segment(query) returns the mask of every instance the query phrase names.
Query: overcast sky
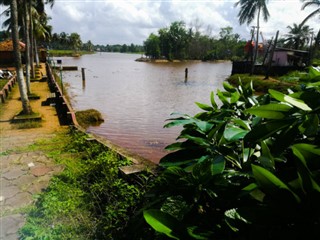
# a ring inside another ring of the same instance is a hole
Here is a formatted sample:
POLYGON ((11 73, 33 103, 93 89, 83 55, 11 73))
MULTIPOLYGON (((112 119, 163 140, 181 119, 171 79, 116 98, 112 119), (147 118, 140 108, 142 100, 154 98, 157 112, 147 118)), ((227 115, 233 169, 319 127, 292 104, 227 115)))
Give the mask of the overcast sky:
MULTIPOLYGON (((184 21, 188 27, 192 26, 197 21, 200 23, 202 32, 213 36, 217 36, 221 28, 229 26, 233 27, 234 33, 240 34, 241 38, 250 39, 250 28, 257 22, 255 21, 250 25, 239 25, 237 15, 239 11, 239 7, 234 6, 235 0, 136 0, 132 1, 116 0, 56 0, 52 10, 47 6, 47 13, 53 19, 49 22, 53 27, 53 32, 58 33, 65 32, 69 34, 73 32, 79 33, 83 42, 90 40, 95 44, 130 44, 132 43, 142 45, 144 40, 146 40, 150 33, 157 33, 158 29, 166 27, 175 21, 184 21)), ((261 21, 261 29, 265 38, 268 39, 275 35, 276 31, 280 29, 280 36, 287 33, 287 26, 300 23, 313 9, 308 9, 301 11, 302 4, 300 0, 269 0, 268 6, 270 17, 268 23, 261 21)), ((315 17, 307 24, 313 28, 316 33, 319 29, 319 17, 315 17)))

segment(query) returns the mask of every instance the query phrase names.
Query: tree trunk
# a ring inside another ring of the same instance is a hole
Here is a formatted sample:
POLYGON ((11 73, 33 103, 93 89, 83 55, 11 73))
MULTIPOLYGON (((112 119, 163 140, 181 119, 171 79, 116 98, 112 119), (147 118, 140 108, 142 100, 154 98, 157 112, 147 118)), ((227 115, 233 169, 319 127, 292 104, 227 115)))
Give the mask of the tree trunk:
POLYGON ((33 24, 32 7, 32 3, 31 5, 32 0, 30 0, 29 8, 30 24, 30 58, 31 72, 31 76, 34 80, 35 76, 34 61, 34 54, 33 37, 34 37, 33 34, 33 24))
POLYGON ((38 50, 36 38, 34 38, 34 42, 35 56, 36 66, 39 67, 40 65, 39 57, 38 52, 38 50))
POLYGON ((21 60, 21 55, 19 47, 19 43, 18 24, 18 17, 17 4, 17 0, 12 0, 10 5, 11 11, 12 34, 13 47, 14 49, 15 61, 16 75, 19 87, 20 94, 22 105, 22 110, 23 114, 31 114, 32 112, 31 106, 28 98, 26 84, 24 80, 22 65, 21 60))
POLYGON ((25 23, 25 31, 24 29, 25 37, 25 42, 26 46, 25 51, 25 62, 26 76, 27 94, 29 95, 31 94, 30 79, 30 33, 29 35, 30 27, 30 18, 28 5, 28 1, 24 1, 24 5, 25 23))

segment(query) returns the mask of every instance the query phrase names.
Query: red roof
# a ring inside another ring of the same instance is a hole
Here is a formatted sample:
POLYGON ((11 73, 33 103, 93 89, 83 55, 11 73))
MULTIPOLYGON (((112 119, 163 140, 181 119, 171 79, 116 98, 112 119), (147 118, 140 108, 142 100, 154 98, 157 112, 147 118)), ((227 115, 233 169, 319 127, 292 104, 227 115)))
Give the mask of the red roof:
MULTIPOLYGON (((2 42, 0 42, 0 51, 13 51, 13 44, 12 40, 8 39, 10 40, 6 40, 2 42)), ((19 47, 20 51, 24 51, 25 49, 25 44, 19 41, 19 47)))

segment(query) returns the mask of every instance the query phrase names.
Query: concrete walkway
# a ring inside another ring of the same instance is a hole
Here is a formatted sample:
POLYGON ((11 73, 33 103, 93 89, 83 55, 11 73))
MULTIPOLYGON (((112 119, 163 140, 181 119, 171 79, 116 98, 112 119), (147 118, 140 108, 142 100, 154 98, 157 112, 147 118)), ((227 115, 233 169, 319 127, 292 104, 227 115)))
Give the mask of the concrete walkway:
MULTIPOLYGON (((0 187, 0 240, 18 240, 18 229, 23 226, 25 221, 25 211, 27 207, 34 203, 33 195, 41 192, 46 188, 52 176, 56 173, 61 171, 62 167, 57 165, 41 151, 33 151, 26 147, 40 140, 51 138, 60 131, 64 131, 66 127, 61 127, 57 118, 55 108, 51 106, 41 106, 41 102, 46 100, 49 94, 48 86, 46 82, 34 82, 30 84, 32 92, 40 96, 39 100, 31 100, 31 104, 33 111, 41 114, 42 118, 42 126, 38 128, 28 129, 18 129, 16 124, 12 124, 8 121, 21 110, 22 106, 19 100, 19 92, 18 85, 15 86, 8 101, 0 105, 0 187)), ((45 75, 44 64, 41 69, 45 75)))

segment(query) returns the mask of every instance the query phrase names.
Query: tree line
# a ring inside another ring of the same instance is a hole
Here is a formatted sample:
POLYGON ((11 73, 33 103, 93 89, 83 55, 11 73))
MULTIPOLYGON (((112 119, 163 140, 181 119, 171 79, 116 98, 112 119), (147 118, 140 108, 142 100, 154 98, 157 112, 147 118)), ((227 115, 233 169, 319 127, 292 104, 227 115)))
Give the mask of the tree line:
POLYGON ((187 59, 204 60, 231 59, 243 57, 244 53, 243 51, 246 41, 240 38, 240 35, 233 33, 233 28, 229 26, 220 29, 219 37, 215 38, 200 32, 199 26, 187 28, 185 23, 182 21, 175 21, 168 27, 159 29, 157 34, 151 33, 147 39, 144 42, 145 55, 153 59, 164 58, 169 60, 178 59, 183 60, 187 59))
POLYGON ((81 40, 81 36, 75 32, 70 34, 63 32, 59 33, 53 33, 51 39, 44 44, 48 45, 50 49, 63 50, 73 50, 77 51, 79 50, 92 52, 96 51, 103 52, 115 52, 128 53, 126 52, 134 53, 143 52, 143 46, 139 45, 136 45, 132 43, 129 45, 125 44, 121 45, 122 44, 116 44, 112 45, 106 44, 107 45, 97 44, 98 45, 93 44, 91 40, 89 40, 85 43, 81 40))

